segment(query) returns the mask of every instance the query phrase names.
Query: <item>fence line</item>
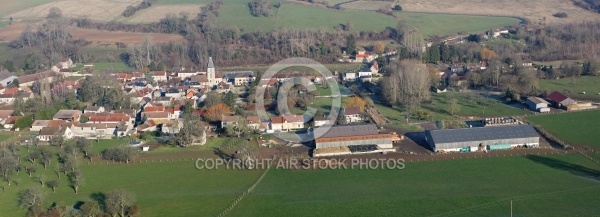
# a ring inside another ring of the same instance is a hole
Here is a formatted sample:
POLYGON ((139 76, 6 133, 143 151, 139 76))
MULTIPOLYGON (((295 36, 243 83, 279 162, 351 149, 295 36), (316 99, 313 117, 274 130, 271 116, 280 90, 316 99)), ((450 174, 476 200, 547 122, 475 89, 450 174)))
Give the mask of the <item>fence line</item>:
POLYGON ((273 163, 274 161, 275 163, 275 158, 263 173, 254 183, 254 184, 245 191, 240 195, 225 209, 218 215, 216 216, 220 217, 224 216, 236 206, 246 195, 251 193, 258 185, 263 179, 271 168, 273 163))

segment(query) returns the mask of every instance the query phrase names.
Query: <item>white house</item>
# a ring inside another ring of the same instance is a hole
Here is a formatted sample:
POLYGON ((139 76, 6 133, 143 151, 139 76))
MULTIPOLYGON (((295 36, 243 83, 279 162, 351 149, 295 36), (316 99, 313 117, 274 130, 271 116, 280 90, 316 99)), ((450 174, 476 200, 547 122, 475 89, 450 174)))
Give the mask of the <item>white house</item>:
POLYGON ((354 81, 356 80, 358 76, 357 77, 357 73, 353 72, 347 72, 342 75, 344 75, 343 78, 344 81, 354 81))
POLYGON ((532 110, 542 112, 550 112, 550 108, 548 107, 549 103, 545 100, 538 97, 528 97, 526 103, 529 107, 532 110))
POLYGON ((50 141, 53 137, 57 136, 61 136, 65 139, 72 139, 73 137, 73 133, 69 126, 59 126, 57 127, 46 127, 42 128, 38 136, 37 137, 38 140, 43 141, 50 141))
POLYGON ((362 115, 359 107, 347 107, 343 109, 343 113, 345 117, 347 123, 361 122, 363 119, 362 120, 362 115))
POLYGON ((177 77, 182 78, 182 79, 185 78, 189 78, 193 76, 198 74, 198 72, 186 71, 182 71, 177 73, 177 77))
POLYGON ((167 81, 167 73, 164 71, 154 71, 149 73, 151 73, 151 76, 155 82, 166 81, 167 81))

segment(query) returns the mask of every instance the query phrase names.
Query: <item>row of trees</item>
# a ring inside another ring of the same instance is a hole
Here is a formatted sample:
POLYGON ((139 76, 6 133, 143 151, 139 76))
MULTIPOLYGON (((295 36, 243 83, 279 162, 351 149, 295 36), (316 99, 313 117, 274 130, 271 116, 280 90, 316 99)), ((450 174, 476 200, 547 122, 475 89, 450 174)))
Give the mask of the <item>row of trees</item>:
POLYGON ((129 17, 135 14, 137 11, 145 9, 150 7, 157 1, 155 0, 144 0, 141 2, 136 6, 129 6, 123 11, 122 16, 127 17, 129 17))
POLYGON ((106 216, 135 217, 140 215, 141 211, 139 206, 135 204, 136 198, 134 193, 121 189, 111 191, 105 194, 101 193, 96 193, 93 195, 94 199, 83 202, 78 209, 71 209, 61 203, 54 203, 47 209, 43 209, 43 204, 47 198, 46 192, 41 187, 29 187, 22 191, 19 196, 19 205, 23 208, 28 210, 27 216, 38 217, 74 216, 83 216, 87 217, 106 216))
POLYGON ((401 105, 406 108, 408 112, 414 112, 420 105, 420 103, 430 98, 430 93, 429 89, 432 84, 432 80, 431 75, 425 65, 415 60, 404 60, 399 62, 395 61, 391 62, 387 67, 383 69, 386 77, 380 81, 381 89, 381 95, 384 101, 389 105, 401 105))

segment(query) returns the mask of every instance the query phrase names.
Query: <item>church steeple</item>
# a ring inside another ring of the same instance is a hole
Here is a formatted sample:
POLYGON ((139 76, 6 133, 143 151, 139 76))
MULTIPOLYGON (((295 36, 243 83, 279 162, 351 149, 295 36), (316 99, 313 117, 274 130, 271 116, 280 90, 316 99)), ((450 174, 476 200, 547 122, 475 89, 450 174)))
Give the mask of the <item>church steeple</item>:
POLYGON ((211 85, 215 85, 218 83, 215 77, 216 77, 216 72, 215 67, 213 62, 212 57, 209 57, 209 59, 207 67, 207 78, 209 82, 211 85))
POLYGON ((209 57, 209 60, 207 68, 215 68, 214 65, 212 58, 213 57, 209 57))

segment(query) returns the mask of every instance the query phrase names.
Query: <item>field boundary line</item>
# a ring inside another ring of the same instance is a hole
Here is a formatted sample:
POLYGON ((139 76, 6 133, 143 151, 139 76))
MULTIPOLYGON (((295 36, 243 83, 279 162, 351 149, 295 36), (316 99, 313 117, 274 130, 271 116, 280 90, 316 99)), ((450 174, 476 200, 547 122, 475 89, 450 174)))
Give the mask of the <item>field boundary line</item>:
POLYGON ((274 161, 275 163, 275 159, 273 159, 267 168, 255 182, 245 191, 239 196, 226 208, 218 215, 216 216, 221 217, 222 217, 226 215, 247 195, 251 193, 260 183, 269 171, 271 168, 274 161))

